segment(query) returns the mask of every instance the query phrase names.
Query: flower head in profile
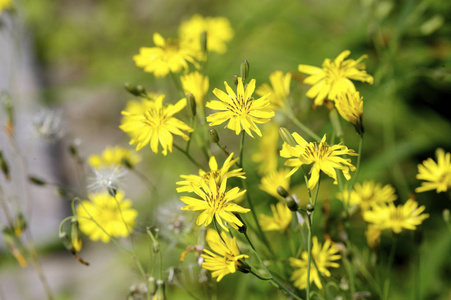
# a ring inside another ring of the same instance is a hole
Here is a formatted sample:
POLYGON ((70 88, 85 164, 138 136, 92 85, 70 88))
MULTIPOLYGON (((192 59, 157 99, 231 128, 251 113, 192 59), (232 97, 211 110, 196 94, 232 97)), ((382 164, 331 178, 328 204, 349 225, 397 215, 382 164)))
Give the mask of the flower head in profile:
MULTIPOLYGON (((312 254, 312 261, 310 267, 310 283, 314 282, 319 289, 322 289, 322 284, 319 276, 331 277, 331 274, 328 268, 338 268, 339 264, 335 262, 341 258, 338 248, 332 244, 330 240, 325 241, 324 245, 320 244, 316 236, 313 236, 313 244, 311 252, 312 254), (316 265, 312 262, 316 262, 316 265)), ((293 258, 289 258, 290 264, 294 269, 294 270, 290 279, 294 281, 294 285, 301 290, 307 288, 307 277, 308 255, 307 251, 303 251, 301 259, 293 258)))
POLYGON ((124 194, 122 191, 118 191, 115 197, 111 196, 107 192, 89 195, 90 200, 83 200, 77 208, 76 213, 78 217, 79 227, 84 234, 88 235, 91 240, 95 241, 100 240, 105 243, 109 242, 111 237, 126 237, 131 233, 132 229, 135 225, 135 220, 137 215, 137 211, 131 207, 132 204, 130 200, 124 198, 124 194))
POLYGON ((183 89, 186 94, 191 93, 194 97, 195 100, 198 107, 203 107, 205 103, 205 98, 209 88, 209 80, 208 76, 203 75, 197 71, 184 75, 180 77, 183 89))
POLYGON ((365 65, 361 61, 368 56, 363 55, 357 60, 349 59, 345 60, 350 54, 350 50, 345 50, 333 60, 326 58, 323 63, 322 68, 300 64, 298 68, 300 72, 311 75, 304 80, 304 83, 312 86, 307 92, 307 97, 311 98, 315 98, 314 103, 316 105, 322 105, 325 99, 335 100, 338 95, 348 90, 355 91, 354 83, 350 80, 356 80, 373 84, 373 77, 365 72, 365 65))
POLYGON ((120 146, 107 146, 105 150, 100 154, 94 154, 88 157, 88 164, 92 167, 98 169, 102 167, 129 166, 133 167, 141 160, 141 156, 134 151, 129 150, 124 148, 120 146))
POLYGON ((197 54, 192 48, 185 47, 176 40, 169 39, 165 40, 160 34, 154 32, 153 39, 155 47, 141 47, 139 54, 133 56, 136 66, 143 68, 145 72, 152 73, 157 77, 165 77, 169 72, 176 73, 180 72, 183 68, 186 73, 189 67, 188 62, 197 65, 195 58, 197 54))
POLYGON ((356 130, 359 134, 363 134, 364 129, 363 128, 362 120, 363 114, 363 99, 357 91, 348 90, 338 94, 335 100, 335 106, 340 115, 347 121, 353 124, 356 130))
POLYGON ((326 143, 326 134, 320 142, 314 142, 308 143, 297 133, 293 133, 292 135, 297 144, 294 148, 285 142, 280 153, 281 156, 285 158, 290 158, 285 162, 285 166, 294 167, 287 176, 291 176, 293 174, 303 165, 313 164, 310 173, 310 177, 308 183, 308 188, 311 189, 316 186, 319 179, 319 172, 322 171, 327 175, 334 179, 334 184, 337 184, 336 170, 342 170, 343 174, 348 181, 350 178, 350 171, 354 171, 355 167, 351 163, 351 159, 340 157, 343 155, 358 155, 351 149, 349 149, 341 144, 330 146, 326 143))
POLYGON ((278 109, 282 107, 286 101, 290 93, 291 73, 284 74, 280 71, 276 71, 271 74, 269 78, 272 85, 265 83, 256 89, 256 94, 260 96, 264 96, 270 93, 269 99, 272 109, 278 109))
POLYGON ((352 206, 358 204, 362 211, 366 211, 371 209, 374 205, 378 205, 395 201, 397 197, 395 190, 392 186, 388 184, 384 186, 379 183, 372 181, 366 181, 362 183, 356 183, 349 197, 347 192, 338 195, 338 197, 342 202, 348 201, 348 205, 352 206))
POLYGON ((128 134, 131 138, 130 145, 136 145, 136 151, 138 151, 146 145, 150 143, 150 147, 154 153, 158 153, 158 146, 160 143, 163 149, 162 153, 167 156, 167 151, 172 152, 173 140, 173 134, 181 136, 185 140, 189 140, 189 136, 182 131, 192 132, 193 130, 188 125, 173 116, 186 106, 186 98, 182 99, 174 105, 163 106, 164 95, 160 95, 155 101, 143 99, 138 107, 136 102, 133 103, 132 110, 121 111, 124 117, 119 128, 128 134))
POLYGON ((252 160, 259 163, 258 170, 259 174, 266 174, 272 172, 277 169, 278 158, 279 154, 279 148, 278 144, 279 138, 279 125, 273 122, 271 122, 263 127, 263 133, 262 137, 258 142, 258 151, 252 155, 252 160))
POLYGON ((284 231, 290 226, 292 219, 292 213, 291 211, 284 202, 280 201, 275 205, 271 204, 272 216, 268 216, 260 213, 259 223, 263 231, 284 231))
POLYGON ((277 190, 279 186, 283 187, 286 191, 290 191, 290 176, 288 176, 291 170, 287 169, 280 169, 278 170, 274 170, 269 173, 261 179, 261 183, 259 186, 259 188, 267 193, 280 200, 284 200, 285 199, 278 194, 277 190))
POLYGON ((193 187, 195 192, 201 199, 185 196, 181 196, 181 201, 188 205, 181 208, 182 210, 199 211, 203 211, 197 219, 196 224, 207 226, 212 222, 214 218, 225 231, 229 230, 224 224, 224 220, 233 227, 236 228, 243 226, 243 224, 233 213, 246 213, 251 210, 242 207, 233 202, 245 194, 246 190, 240 191, 238 187, 233 188, 226 192, 227 179, 224 179, 218 187, 213 177, 210 177, 209 182, 202 182, 201 188, 193 187))
POLYGON ((226 88, 227 94, 217 88, 212 91, 219 99, 221 101, 213 100, 209 102, 205 105, 209 108, 222 111, 209 115, 207 119, 211 126, 222 124, 228 120, 227 128, 231 129, 238 135, 244 129, 252 138, 253 136, 251 130, 261 136, 261 132, 255 123, 259 124, 268 123, 275 114, 273 110, 269 107, 270 103, 268 99, 269 95, 266 95, 256 100, 252 96, 255 89, 256 80, 252 78, 245 90, 244 88, 242 78, 238 78, 237 93, 235 93, 225 81, 224 83, 226 88))
POLYGON ((417 179, 425 181, 426 182, 422 182, 421 186, 415 189, 415 192, 418 193, 427 191, 432 190, 436 190, 437 193, 446 192, 451 185, 451 155, 449 152, 445 153, 444 150, 440 148, 436 150, 437 163, 431 158, 429 158, 422 163, 418 165, 418 173, 416 176, 417 179))
POLYGON ((402 229, 415 230, 425 219, 429 217, 429 214, 423 213, 425 206, 418 207, 418 203, 411 199, 409 199, 405 204, 396 206, 392 203, 378 205, 373 207, 372 211, 364 211, 363 217, 365 221, 372 224, 377 228, 381 230, 390 229, 395 233, 400 233, 402 229))
POLYGON ((198 14, 196 14, 189 20, 182 23, 179 29, 179 36, 183 44, 198 51, 202 50, 201 47, 201 35, 205 30, 207 37, 207 50, 210 52, 215 52, 222 54, 226 52, 227 48, 226 43, 230 41, 234 36, 234 32, 228 19, 223 17, 204 17, 198 14))
POLYGON ((240 254, 237 244, 236 237, 228 238, 225 232, 221 232, 221 237, 214 229, 208 229, 206 237, 206 240, 211 250, 205 249, 204 248, 202 256, 205 260, 202 264, 202 268, 212 271, 212 276, 213 278, 217 277, 217 283, 226 275, 234 273, 244 264, 241 260, 245 258, 249 258, 249 256, 244 254, 240 254))
POLYGON ((223 165, 221 169, 218 169, 218 165, 216 160, 214 156, 211 156, 209 162, 210 171, 199 170, 199 175, 181 175, 181 178, 185 179, 184 181, 180 181, 175 184, 182 186, 177 188, 177 192, 193 192, 194 190, 193 186, 197 188, 201 188, 203 182, 208 183, 211 177, 213 178, 218 186, 225 179, 236 177, 240 178, 245 179, 244 172, 242 172, 242 168, 239 168, 231 170, 230 169, 238 160, 238 158, 234 159, 233 158, 234 153, 231 153, 226 160, 223 165))

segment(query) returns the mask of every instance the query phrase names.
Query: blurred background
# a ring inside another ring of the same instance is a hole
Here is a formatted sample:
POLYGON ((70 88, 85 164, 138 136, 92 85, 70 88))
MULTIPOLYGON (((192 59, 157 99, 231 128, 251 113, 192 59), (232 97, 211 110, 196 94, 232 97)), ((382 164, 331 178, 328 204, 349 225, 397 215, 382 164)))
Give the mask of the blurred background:
MULTIPOLYGON (((131 260, 112 244, 86 242, 81 255, 92 264, 88 267, 80 264, 64 249, 58 237, 59 222, 70 213, 70 202, 52 187, 31 185, 26 179, 29 174, 57 183, 83 188, 77 176, 77 164, 67 149, 75 145, 81 158, 100 152, 108 145, 128 145, 128 137, 118 128, 125 103, 133 97, 123 88, 125 82, 144 85, 148 91, 167 93, 166 99, 178 100, 170 78, 158 78, 137 68, 132 59, 141 47, 153 47, 152 34, 159 31, 164 37, 176 37, 179 25, 195 14, 227 17, 236 33, 224 55, 211 53, 206 69, 210 79, 210 93, 207 99, 213 99, 212 89, 220 88, 236 74, 243 59, 250 61, 250 76, 260 83, 267 82, 272 71, 293 72, 292 97, 299 104, 296 113, 299 119, 321 135, 331 131, 327 111, 321 107, 314 109, 305 95, 308 87, 301 84, 303 77, 296 71, 299 64, 320 66, 325 58, 334 58, 345 49, 351 50, 351 58, 356 59, 366 53, 367 73, 374 75, 374 85, 355 83, 365 100, 364 113, 365 139, 360 180, 369 179, 394 185, 402 202, 406 201, 420 182, 415 179, 418 163, 429 157, 434 157, 437 147, 451 152, 451 110, 446 106, 451 97, 451 2, 439 0, 406 1, 346 0, 295 1, 291 0, 208 1, 142 0, 121 1, 111 0, 48 0, 32 1, 13 1, 13 8, 0 14, 0 90, 10 95, 16 117, 15 138, 27 168, 21 166, 3 131, 0 143, 6 159, 11 161, 11 182, 2 181, 2 195, 12 203, 17 200, 33 213, 28 225, 34 237, 43 268, 56 299, 125 299, 131 285, 140 283, 140 277, 131 260), (33 121, 42 109, 56 109, 60 115, 64 138, 50 141, 41 139, 34 131, 33 121), (33 207, 27 202, 26 185, 30 185, 33 207)), ((412 282, 420 282, 420 299, 451 299, 451 238, 442 218, 442 210, 451 207, 450 194, 432 192, 415 195, 430 215, 420 231, 403 235, 395 256, 390 299, 408 299, 412 293, 412 282), (420 272, 412 265, 421 265, 420 272)), ((145 226, 166 226, 155 216, 178 211, 182 204, 175 192, 178 175, 198 172, 178 153, 164 157, 145 148, 139 153, 145 158, 139 168, 159 188, 150 193, 138 178, 126 178, 126 190, 139 212, 137 231, 145 232, 145 226), (157 213, 148 207, 160 207, 157 213)), ((45 299, 45 293, 31 264, 22 269, 3 242, 0 249, 0 299, 45 299)), ((218 287, 218 299, 285 299, 271 286, 241 273, 225 277, 218 287)), ((178 260, 184 248, 170 243, 170 237, 165 245, 164 268, 168 276, 181 265, 178 260)), ((190 299, 179 284, 193 279, 185 278, 167 287, 167 299, 190 299)), ((357 149, 358 138, 350 125, 344 131, 350 133, 346 142, 349 148, 357 149)), ((189 272, 199 272, 192 257, 182 265, 189 272)), ((390 245, 382 239, 381 256, 388 256, 390 245)), ((140 258, 146 265, 147 242, 143 242, 140 258)), ((264 196, 255 183, 255 192, 263 198, 261 206, 265 206, 264 196)), ((186 224, 193 224, 192 214, 186 214, 186 224)), ((0 115, 3 125, 8 115, 3 110, 0 115)), ((6 224, 4 215, 0 214, 2 225, 6 224)), ((256 147, 256 141, 250 141, 249 147, 256 147)))

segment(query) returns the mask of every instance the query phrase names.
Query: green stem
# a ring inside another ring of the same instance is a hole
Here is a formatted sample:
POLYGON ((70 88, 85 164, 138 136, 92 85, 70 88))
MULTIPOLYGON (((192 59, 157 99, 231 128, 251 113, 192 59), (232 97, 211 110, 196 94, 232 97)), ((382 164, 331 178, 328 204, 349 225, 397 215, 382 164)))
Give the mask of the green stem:
POLYGON ((355 174, 351 183, 351 184, 350 188, 352 189, 355 183, 356 182, 360 172, 361 157, 362 153, 363 143, 363 134, 361 135, 360 136, 358 151, 358 155, 357 159, 356 168, 355 174))
POLYGON ((310 298, 310 272, 312 256, 311 254, 312 242, 312 228, 311 217, 309 213, 307 213, 308 225, 308 246, 307 244, 308 251, 308 255, 307 274, 307 300, 311 299, 310 298))
POLYGON ((398 236, 396 235, 395 235, 393 240, 389 256, 386 273, 386 279, 384 283, 383 295, 384 295, 383 299, 389 299, 388 297, 390 285, 390 273, 393 264, 395 252, 397 244, 397 240, 398 236))
POLYGON ((240 148, 239 163, 240 167, 243 167, 243 156, 245 133, 245 131, 243 130, 241 135, 240 148))
POLYGON ((192 156, 183 149, 177 145, 175 144, 173 144, 174 147, 184 154, 185 154, 186 157, 194 164, 200 169, 203 169, 201 165, 196 161, 192 158, 192 156))
POLYGON ((170 72, 171 76, 172 79, 176 87, 180 92, 182 96, 183 99, 185 97, 185 93, 182 86, 180 82, 177 78, 175 74, 172 72, 170 72))
POLYGON ((294 116, 291 110, 285 109, 284 112, 289 119, 297 126, 301 129, 308 135, 312 138, 317 141, 320 141, 321 139, 319 136, 312 131, 305 125, 294 116))

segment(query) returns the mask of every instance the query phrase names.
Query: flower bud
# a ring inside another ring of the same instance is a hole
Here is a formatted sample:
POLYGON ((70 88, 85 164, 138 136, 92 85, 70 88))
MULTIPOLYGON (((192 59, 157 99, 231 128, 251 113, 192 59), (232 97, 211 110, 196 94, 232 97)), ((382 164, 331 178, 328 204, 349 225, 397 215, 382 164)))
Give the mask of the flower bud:
POLYGON ((217 132, 215 129, 210 129, 209 131, 210 137, 212 142, 216 144, 219 143, 220 140, 217 132))
POLYGON ((243 60, 240 67, 240 74, 243 81, 243 82, 247 79, 249 75, 249 71, 250 67, 248 62, 247 60, 243 60))
POLYGON ((64 247, 70 252, 73 254, 75 253, 73 245, 69 237, 65 231, 60 231, 59 233, 59 237, 62 242, 64 247))
POLYGON ((15 235, 19 237, 20 236, 24 233, 23 232, 27 227, 27 223, 22 213, 20 212, 19 212, 14 225, 14 229, 15 235))
POLYGON ((157 286, 157 290, 153 298, 151 299, 156 300, 165 300, 165 284, 163 280, 157 280, 156 284, 157 286))
POLYGON ((73 248, 75 252, 76 253, 80 252, 82 248, 82 241, 79 236, 79 231, 78 222, 76 218, 72 218, 71 221, 71 241, 73 248))
POLYGON ((312 213, 314 211, 314 207, 311 203, 307 203, 306 206, 307 211, 310 213, 312 213))
POLYGON ((283 141, 290 145, 291 147, 295 147, 296 146, 296 142, 292 135, 289 132, 286 128, 280 126, 279 133, 283 141))
POLYGON ((200 37, 200 48, 203 53, 207 53, 208 51, 207 44, 208 46, 207 40, 208 42, 208 34, 205 30, 201 32, 200 37))
POLYGON ((17 246, 16 241, 13 234, 11 229, 9 228, 4 228, 3 231, 3 235, 5 242, 9 249, 11 253, 16 259, 22 268, 27 266, 27 262, 20 250, 17 246))
POLYGON ((29 181, 34 184, 39 186, 43 186, 46 185, 46 182, 43 180, 37 177, 33 176, 29 176, 29 181))
POLYGON ((186 98, 187 104, 188 114, 191 119, 195 117, 196 115, 196 104, 194 95, 190 93, 188 93, 187 95, 186 93, 186 98))
POLYGON ((233 81, 236 87, 238 84, 238 75, 234 74, 236 75, 233 75, 233 81))
POLYGON ((140 94, 140 93, 137 89, 137 87, 127 82, 127 83, 124 84, 125 89, 131 94, 135 96, 139 96, 140 94))
POLYGON ((298 209, 298 205, 294 198, 291 196, 289 196, 285 198, 287 206, 291 211, 297 211, 298 209))
POLYGON ((7 180, 10 180, 10 177, 9 166, 4 158, 1 148, 0 150, 0 167, 4 175, 7 180))
POLYGON ((450 221, 450 210, 448 209, 444 209, 442 213, 443 218, 446 223, 449 223, 450 221))
POLYGON ((149 277, 148 282, 148 290, 151 295, 154 295, 156 292, 157 288, 156 283, 156 279, 153 277, 149 277))
POLYGON ((288 192, 281 186, 278 186, 277 188, 277 192, 281 197, 285 198, 289 196, 288 192))

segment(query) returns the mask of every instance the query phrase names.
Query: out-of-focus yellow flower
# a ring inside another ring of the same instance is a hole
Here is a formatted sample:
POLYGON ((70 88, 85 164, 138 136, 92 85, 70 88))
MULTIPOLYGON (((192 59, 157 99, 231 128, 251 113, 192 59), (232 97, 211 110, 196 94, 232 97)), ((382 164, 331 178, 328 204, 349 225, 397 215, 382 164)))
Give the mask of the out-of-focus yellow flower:
POLYGON ((198 51, 202 50, 200 38, 203 31, 205 31, 207 36, 207 50, 211 52, 216 52, 222 54, 227 51, 226 43, 232 39, 234 35, 234 32, 228 19, 223 17, 207 17, 205 18, 198 14, 196 14, 188 21, 182 23, 179 29, 179 36, 183 44, 184 44, 198 51))
POLYGON ((259 186, 260 189, 266 192, 276 198, 280 200, 284 200, 285 199, 278 194, 277 189, 279 186, 283 187, 286 191, 290 191, 290 176, 288 176, 290 169, 281 169, 279 170, 274 170, 269 173, 261 179, 261 183, 259 186))
MULTIPOLYGON (((319 276, 331 277, 331 274, 328 268, 338 268, 339 264, 335 261, 341 258, 339 251, 334 245, 331 245, 331 240, 326 240, 323 246, 318 242, 317 236, 313 236, 312 259, 310 266, 310 283, 314 282, 319 289, 322 289, 322 284, 319 276)), ((291 258, 289 260, 291 266, 295 268, 290 279, 294 281, 294 285, 301 290, 307 288, 307 277, 308 255, 308 251, 303 251, 301 259, 291 258)))
POLYGON ((198 107, 203 107, 205 104, 205 98, 208 91, 209 85, 209 80, 208 76, 204 76, 196 71, 182 76, 180 78, 183 88, 183 89, 186 94, 191 93, 194 97, 195 100, 198 107))
POLYGON ((280 71, 276 71, 271 74, 269 78, 271 83, 271 85, 264 83, 256 90, 256 94, 260 96, 264 96, 270 93, 269 100, 271 104, 271 109, 278 109, 282 107, 286 101, 290 93, 291 73, 284 74, 280 71))
POLYGON ((225 232, 221 232, 221 237, 214 229, 208 229, 206 237, 207 242, 212 251, 204 248, 202 256, 205 260, 202 264, 202 267, 207 270, 212 271, 212 276, 213 278, 217 277, 217 283, 226 275, 235 273, 242 263, 240 260, 245 258, 249 258, 249 256, 244 254, 240 254, 237 244, 236 237, 228 238, 225 232))
POLYGON ((258 151, 252 155, 252 161, 260 163, 257 171, 261 174, 267 174, 277 169, 278 157, 279 147, 278 149, 279 131, 279 126, 275 123, 271 122, 263 127, 263 133, 262 137, 259 141, 258 146, 258 151))
POLYGON ((210 171, 206 172, 202 170, 199 170, 199 176, 195 175, 181 175, 181 178, 185 179, 184 181, 180 181, 175 184, 182 186, 177 188, 177 192, 193 192, 194 190, 193 186, 197 188, 197 189, 201 188, 203 182, 208 183, 211 177, 213 178, 218 186, 219 186, 224 179, 230 178, 234 177, 245 178, 244 174, 241 167, 230 171, 230 169, 238 160, 238 158, 232 160, 234 153, 231 153, 224 163, 221 169, 218 169, 218 165, 216 160, 214 156, 211 156, 209 162, 210 171))
POLYGON ((381 230, 390 229, 395 233, 400 233, 402 229, 413 230, 422 223, 424 219, 428 218, 430 214, 425 214, 421 213, 425 210, 425 206, 418 207, 418 203, 411 199, 409 199, 405 204, 396 206, 392 203, 373 206, 372 211, 365 211, 363 214, 364 220, 372 224, 377 228, 381 230))
POLYGON ((82 201, 76 210, 77 218, 80 230, 85 234, 88 235, 91 240, 95 241, 100 240, 105 243, 110 242, 110 236, 117 238, 120 237, 127 237, 131 232, 135 224, 135 220, 138 213, 135 209, 131 208, 132 202, 127 199, 123 200, 125 194, 119 190, 114 198, 107 192, 89 195, 90 201, 86 200, 82 201))
POLYGON ((215 219, 224 230, 229 231, 225 225, 223 219, 234 228, 238 228, 237 226, 243 226, 243 224, 233 213, 246 213, 251 210, 242 207, 233 202, 235 200, 240 198, 245 194, 246 190, 240 191, 238 187, 236 187, 226 192, 227 179, 225 178, 218 187, 213 177, 210 177, 209 183, 202 182, 201 188, 193 187, 194 191, 201 199, 184 196, 181 197, 181 201, 188 205, 181 208, 182 210, 199 211, 203 211, 197 219, 196 224, 207 226, 215 219))
POLYGON ((397 197, 395 190, 392 186, 388 184, 382 187, 382 185, 373 181, 366 181, 362 183, 356 183, 353 190, 351 192, 349 199, 348 198, 348 192, 346 191, 342 194, 337 195, 339 199, 343 202, 349 201, 348 206, 359 205, 362 211, 370 210, 372 206, 395 201, 397 197))
POLYGON ((368 228, 365 232, 365 234, 369 248, 371 249, 375 249, 379 244, 380 242, 381 230, 374 225, 370 224, 369 223, 368 228))
POLYGON ((312 86, 306 93, 307 97, 311 98, 315 98, 314 103, 316 105, 322 105, 325 99, 335 100, 338 95, 348 90, 355 91, 355 87, 353 82, 350 79, 364 82, 373 83, 373 77, 365 72, 365 65, 361 61, 368 56, 363 54, 358 60, 348 59, 344 59, 352 53, 348 50, 344 50, 336 59, 333 60, 326 58, 323 63, 322 68, 300 64, 298 67, 299 71, 311 75, 304 80, 304 83, 312 86))
POLYGON ((216 88, 212 91, 219 99, 221 101, 213 100, 208 102, 206 106, 211 109, 223 111, 211 114, 207 117, 207 121, 211 122, 209 126, 213 126, 221 124, 228 120, 227 128, 234 130, 237 135, 243 130, 244 130, 252 137, 251 129, 261 137, 261 132, 255 123, 259 124, 268 123, 275 114, 273 110, 269 107, 270 103, 267 95, 255 100, 253 99, 252 95, 255 89, 256 80, 252 79, 244 90, 242 78, 238 77, 237 94, 231 89, 227 82, 224 82, 228 94, 216 88))
POLYGON ((298 145, 294 147, 290 146, 288 143, 284 142, 280 155, 285 158, 290 158, 285 163, 286 166, 294 167, 287 176, 290 176, 298 170, 304 164, 313 164, 310 173, 308 188, 311 189, 316 186, 319 179, 319 172, 322 171, 330 177, 334 179, 334 184, 337 184, 336 169, 341 170, 347 181, 350 179, 350 171, 355 171, 355 167, 351 163, 351 159, 339 157, 343 155, 358 156, 352 149, 349 149, 341 144, 330 146, 325 142, 326 138, 326 134, 319 143, 315 142, 308 143, 297 133, 293 133, 292 135, 298 145))
POLYGON ((337 96, 335 100, 335 106, 342 117, 347 121, 351 123, 355 126, 356 130, 359 134, 363 134, 362 116, 363 118, 363 99, 357 91, 347 90, 346 92, 340 93, 337 96))
POLYGON ((415 189, 415 192, 418 193, 427 191, 435 189, 437 193, 446 192, 451 185, 451 155, 449 152, 445 153, 443 149, 440 148, 436 150, 437 163, 431 158, 429 158, 422 163, 418 165, 418 173, 415 177, 420 180, 424 180, 426 182, 422 182, 421 186, 415 189))
POLYGON ((129 150, 124 148, 120 146, 109 146, 99 155, 95 154, 88 157, 88 164, 93 167, 97 169, 103 167, 111 167, 124 165, 133 167, 141 160, 141 156, 134 151, 129 150))
POLYGON ((158 144, 160 143, 163 148, 162 154, 167 155, 167 151, 172 152, 173 138, 173 134, 181 136, 185 140, 189 140, 189 136, 181 131, 193 132, 193 130, 186 124, 173 116, 186 106, 186 98, 182 99, 174 105, 163 106, 164 95, 161 95, 154 101, 147 100, 143 99, 139 107, 135 101, 132 106, 132 110, 121 111, 124 117, 119 128, 128 134, 131 138, 130 145, 136 145, 136 152, 149 143, 151 148, 154 153, 158 153, 158 144))
POLYGON ((273 216, 268 216, 260 213, 259 223, 263 231, 284 231, 290 226, 292 219, 292 213, 291 211, 284 202, 279 202, 275 205, 271 205, 271 208, 273 216))
POLYGON ((165 77, 169 72, 176 73, 180 72, 182 68, 187 72, 189 67, 188 62, 197 65, 195 59, 197 54, 193 49, 184 46, 179 43, 179 41, 170 39, 166 40, 158 33, 154 33, 153 40, 156 47, 141 47, 139 54, 133 56, 136 66, 143 68, 145 72, 153 73, 157 77, 165 77))
POLYGON ((4 10, 8 9, 12 7, 12 0, 0 0, 0 17, 1 15, 3 10, 4 10))

